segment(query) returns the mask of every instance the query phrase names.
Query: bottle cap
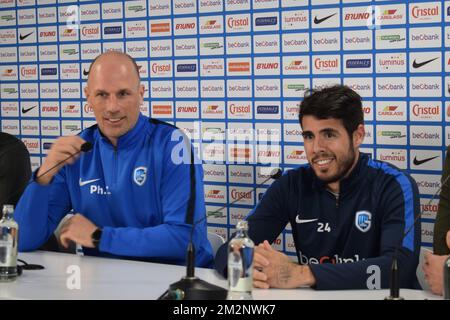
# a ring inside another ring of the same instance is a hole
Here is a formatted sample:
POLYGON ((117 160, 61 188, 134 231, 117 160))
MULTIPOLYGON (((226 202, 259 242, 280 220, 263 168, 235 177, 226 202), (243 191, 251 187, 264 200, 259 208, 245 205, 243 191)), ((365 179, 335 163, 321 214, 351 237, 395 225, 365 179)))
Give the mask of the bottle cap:
POLYGON ((248 230, 248 222, 246 220, 242 220, 238 222, 237 225, 237 229, 238 229, 248 230))

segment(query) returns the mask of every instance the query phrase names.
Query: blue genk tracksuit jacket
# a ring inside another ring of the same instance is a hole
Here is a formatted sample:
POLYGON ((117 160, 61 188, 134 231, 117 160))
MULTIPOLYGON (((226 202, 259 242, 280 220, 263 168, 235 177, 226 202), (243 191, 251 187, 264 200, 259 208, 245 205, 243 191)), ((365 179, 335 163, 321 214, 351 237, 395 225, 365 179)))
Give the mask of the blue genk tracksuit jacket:
MULTIPOLYGON (((118 139, 116 148, 102 135, 96 125, 80 132, 80 137, 93 144, 92 151, 83 154, 75 164, 64 166, 46 187, 33 182, 28 186, 15 211, 15 218, 19 225, 19 251, 27 251, 38 249, 48 239, 64 216, 71 211, 82 214, 104 230, 98 250, 85 250, 90 254, 120 257, 181 264, 185 263, 186 250, 193 221, 199 221, 205 214, 202 166, 197 164, 191 168, 186 139, 175 127, 140 115, 134 128, 118 139), (195 183, 194 214, 189 216, 187 208, 191 197, 191 176, 195 167, 195 183), (171 158, 178 154, 189 160, 177 165, 171 158)), ((206 220, 196 225, 193 237, 196 253, 196 266, 210 266, 212 262, 212 249, 207 239, 206 220)))
MULTIPOLYGON (((417 288, 416 270, 418 263, 420 243, 420 222, 401 241, 403 236, 419 212, 419 198, 417 186, 413 179, 390 164, 370 159, 369 155, 361 153, 356 166, 347 178, 343 179, 340 184, 340 193, 338 199, 327 189, 325 183, 318 179, 309 164, 290 171, 274 182, 255 209, 247 218, 249 225, 249 236, 257 245, 267 239, 271 244, 289 222, 292 227, 292 232, 299 264, 309 264, 316 281, 315 289, 359 289, 376 288, 377 284, 384 288, 389 287, 392 259, 398 246, 398 261, 401 287, 417 288)), ((226 275, 227 249, 225 244, 219 250, 216 256, 215 267, 221 274, 226 275)))

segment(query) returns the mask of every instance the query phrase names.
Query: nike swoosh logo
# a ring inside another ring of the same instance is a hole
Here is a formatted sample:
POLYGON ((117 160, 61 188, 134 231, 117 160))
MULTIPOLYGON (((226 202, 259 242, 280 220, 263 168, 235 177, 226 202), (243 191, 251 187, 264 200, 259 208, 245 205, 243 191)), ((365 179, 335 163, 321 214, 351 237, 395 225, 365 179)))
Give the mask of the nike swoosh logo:
POLYGON ((83 186, 97 181, 101 179, 100 178, 96 179, 89 180, 83 181, 82 181, 80 177, 79 182, 79 186, 81 187, 83 186))
POLYGON ((317 16, 315 16, 314 21, 315 24, 321 24, 323 22, 336 15, 338 13, 334 13, 334 14, 328 16, 320 19, 317 18, 317 16))
POLYGON ((418 68, 419 68, 429 63, 438 59, 439 58, 435 58, 433 59, 432 59, 419 63, 416 61, 416 58, 413 62, 413 68, 417 69, 418 68))
POLYGON ((84 68, 83 70, 83 74, 84 76, 88 76, 89 75, 89 71, 86 71, 84 68))
POLYGON ((22 40, 23 40, 30 36, 32 34, 33 34, 34 31, 31 32, 23 36, 21 33, 19 37, 21 41, 22 40))
POLYGON ((438 156, 434 156, 436 157, 427 158, 422 160, 417 160, 416 156, 415 158, 414 156, 413 164, 418 166, 419 165, 423 164, 436 158, 438 158, 438 156))
POLYGON ((22 109, 22 113, 24 113, 24 114, 30 111, 36 107, 37 106, 32 106, 34 107, 26 108, 26 110, 23 106, 22 109))
POLYGON ((301 219, 300 220, 299 215, 297 215, 295 220, 297 224, 300 224, 312 222, 319 220, 317 218, 315 219, 301 219))

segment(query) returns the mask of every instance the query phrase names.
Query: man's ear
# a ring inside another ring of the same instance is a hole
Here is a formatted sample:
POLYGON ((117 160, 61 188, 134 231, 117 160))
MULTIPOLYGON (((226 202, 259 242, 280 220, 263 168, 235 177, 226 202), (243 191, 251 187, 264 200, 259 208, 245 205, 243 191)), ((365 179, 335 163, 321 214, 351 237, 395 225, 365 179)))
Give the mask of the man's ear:
POLYGON ((89 97, 90 93, 88 86, 84 87, 84 92, 86 99, 86 101, 89 97))
POLYGON ((141 84, 139 90, 140 99, 142 100, 140 102, 142 105, 144 100, 145 86, 141 84))
POLYGON ((359 124, 357 128, 353 133, 353 145, 357 148, 362 144, 365 136, 365 129, 363 124, 359 124))

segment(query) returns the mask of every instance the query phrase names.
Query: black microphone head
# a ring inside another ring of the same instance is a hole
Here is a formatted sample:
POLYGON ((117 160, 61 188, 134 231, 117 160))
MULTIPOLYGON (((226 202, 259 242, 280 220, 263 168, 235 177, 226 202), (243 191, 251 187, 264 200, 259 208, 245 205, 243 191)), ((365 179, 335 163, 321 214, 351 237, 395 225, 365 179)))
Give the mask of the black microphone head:
POLYGON ((93 147, 93 144, 90 142, 84 142, 86 143, 82 144, 81 149, 82 152, 86 152, 90 151, 93 147))
POLYGON ((282 176, 282 170, 279 168, 277 168, 275 172, 271 174, 271 178, 275 180, 276 180, 282 176))

